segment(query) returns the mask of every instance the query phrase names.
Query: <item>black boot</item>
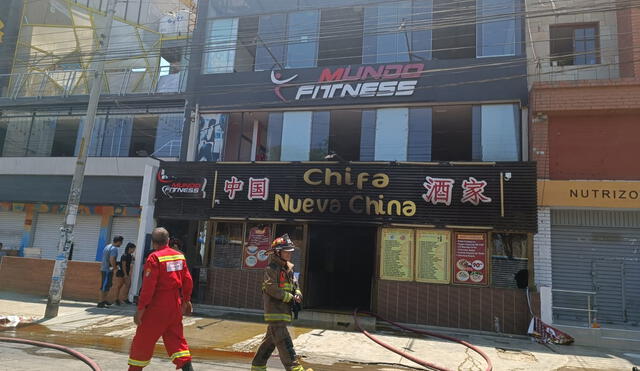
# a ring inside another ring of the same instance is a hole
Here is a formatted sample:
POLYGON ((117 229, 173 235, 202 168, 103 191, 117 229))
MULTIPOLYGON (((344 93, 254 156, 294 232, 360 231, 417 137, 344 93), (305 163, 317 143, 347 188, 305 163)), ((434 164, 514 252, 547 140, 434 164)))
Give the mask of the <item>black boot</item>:
POLYGON ((184 364, 182 368, 182 371, 194 371, 193 367, 192 366, 191 362, 188 362, 184 364))

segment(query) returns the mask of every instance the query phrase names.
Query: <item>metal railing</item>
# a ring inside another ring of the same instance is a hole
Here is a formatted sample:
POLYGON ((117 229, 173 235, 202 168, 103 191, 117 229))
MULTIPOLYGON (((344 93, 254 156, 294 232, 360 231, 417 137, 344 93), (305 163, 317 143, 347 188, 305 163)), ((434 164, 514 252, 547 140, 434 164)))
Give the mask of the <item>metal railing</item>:
MULTIPOLYGON (((88 95, 93 81, 87 77, 93 76, 93 70, 88 70, 78 69, 74 70, 56 70, 40 72, 25 72, 0 75, 0 80, 9 80, 10 84, 7 90, 2 93, 2 97, 14 99, 27 97, 38 98, 52 96, 63 97, 88 95)), ((158 67, 152 68, 111 69, 106 70, 103 77, 104 85, 103 90, 104 94, 117 95, 121 96, 131 94, 146 94, 173 93, 184 92, 186 85, 186 72, 169 74, 166 67, 158 67)))
POLYGON ((179 157, 181 148, 181 140, 171 140, 166 143, 159 148, 151 154, 151 156, 162 157, 179 157), (168 155, 163 153, 168 146, 168 155), (175 147, 175 153, 173 152, 175 147))
POLYGON ((596 317, 597 313, 597 309, 593 309, 595 306, 595 298, 596 292, 588 291, 567 290, 557 289, 552 289, 553 298, 552 303, 556 303, 555 297, 555 293, 559 293, 579 295, 586 295, 587 301, 587 309, 578 308, 555 306, 551 306, 555 316, 556 310, 563 311, 587 313, 588 321, 588 326, 591 326, 593 322, 592 320, 596 317))

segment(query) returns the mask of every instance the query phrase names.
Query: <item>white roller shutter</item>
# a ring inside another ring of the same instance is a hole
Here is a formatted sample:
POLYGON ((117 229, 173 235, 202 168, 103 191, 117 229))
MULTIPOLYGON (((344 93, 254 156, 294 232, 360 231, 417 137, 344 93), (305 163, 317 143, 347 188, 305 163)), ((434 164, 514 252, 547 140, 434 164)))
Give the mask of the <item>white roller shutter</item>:
POLYGON ((3 243, 4 249, 20 249, 24 226, 25 218, 25 213, 21 212, 4 212, 0 212, 0 242, 3 243))
POLYGON ((54 259, 57 254, 57 249, 60 236, 60 229, 64 220, 64 216, 56 214, 38 214, 36 219, 35 228, 35 232, 33 244, 33 248, 41 249, 41 258, 46 259, 54 259))
POLYGON ((124 237, 123 246, 119 251, 118 260, 124 252, 124 247, 130 242, 137 245, 137 241, 139 225, 139 217, 114 217, 113 219, 111 231, 110 241, 116 236, 120 235, 124 237))
POLYGON ((79 261, 92 262, 96 261, 96 254, 98 249, 101 221, 101 216, 89 216, 83 215, 78 216, 73 235, 74 247, 72 260, 79 261))

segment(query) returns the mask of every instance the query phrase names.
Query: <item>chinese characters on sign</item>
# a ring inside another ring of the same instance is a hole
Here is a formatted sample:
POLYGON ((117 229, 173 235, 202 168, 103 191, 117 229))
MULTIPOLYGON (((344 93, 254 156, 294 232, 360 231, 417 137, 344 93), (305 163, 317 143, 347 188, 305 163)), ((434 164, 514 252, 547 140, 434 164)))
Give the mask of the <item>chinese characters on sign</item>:
POLYGON ((412 264, 412 254, 414 243, 413 239, 414 233, 412 229, 388 229, 386 228, 382 230, 381 263, 380 275, 382 279, 401 281, 409 281, 413 279, 412 264))
POLYGON ((419 229, 416 232, 416 281, 420 282, 437 283, 450 283, 450 271, 449 267, 450 257, 450 231, 439 231, 419 229))
POLYGON ((485 233, 455 233, 454 263, 454 283, 480 285, 488 285, 487 250, 487 238, 485 233))
MULTIPOLYGON (((269 197, 269 178, 256 178, 250 177, 247 196, 248 200, 261 200, 266 201, 269 197)), ((233 175, 232 177, 224 182, 224 192, 227 193, 229 199, 234 200, 237 192, 242 192, 244 189, 244 182, 233 175)))
MULTIPOLYGON (((434 178, 427 176, 423 186, 428 192, 422 195, 425 202, 435 205, 440 204, 451 205, 453 188, 455 180, 447 178, 434 178)), ((478 181, 473 177, 469 177, 468 180, 463 180, 462 185, 463 190, 462 203, 471 203, 476 206, 482 203, 489 203, 493 200, 484 194, 487 181, 478 181)))

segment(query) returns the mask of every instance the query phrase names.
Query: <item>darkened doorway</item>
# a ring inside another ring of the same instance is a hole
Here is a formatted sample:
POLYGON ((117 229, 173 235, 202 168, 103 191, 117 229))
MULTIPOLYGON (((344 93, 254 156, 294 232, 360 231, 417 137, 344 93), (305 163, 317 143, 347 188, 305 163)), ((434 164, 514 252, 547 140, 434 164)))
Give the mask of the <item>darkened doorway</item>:
POLYGON ((376 246, 376 228, 360 226, 331 226, 311 225, 309 234, 310 240, 307 268, 307 281, 305 297, 305 307, 313 309, 344 310, 351 311, 355 308, 370 309, 372 285, 376 246))

